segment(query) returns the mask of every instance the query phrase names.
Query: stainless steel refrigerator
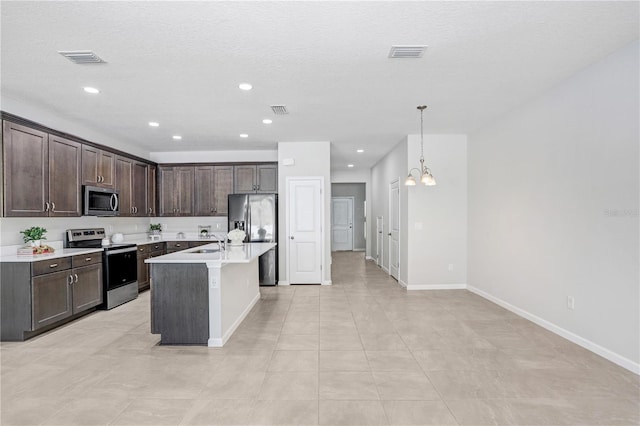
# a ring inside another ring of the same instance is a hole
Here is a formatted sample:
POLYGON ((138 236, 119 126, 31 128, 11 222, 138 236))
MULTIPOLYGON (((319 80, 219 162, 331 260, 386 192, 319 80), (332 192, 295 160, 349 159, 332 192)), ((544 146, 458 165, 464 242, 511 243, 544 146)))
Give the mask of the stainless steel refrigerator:
MULTIPOLYGON (((277 242, 278 231, 277 226, 277 194, 229 194, 228 199, 228 231, 238 228, 245 231, 247 235, 244 242, 277 242)), ((260 285, 277 285, 278 279, 278 265, 277 246, 259 257, 259 279, 260 285)))

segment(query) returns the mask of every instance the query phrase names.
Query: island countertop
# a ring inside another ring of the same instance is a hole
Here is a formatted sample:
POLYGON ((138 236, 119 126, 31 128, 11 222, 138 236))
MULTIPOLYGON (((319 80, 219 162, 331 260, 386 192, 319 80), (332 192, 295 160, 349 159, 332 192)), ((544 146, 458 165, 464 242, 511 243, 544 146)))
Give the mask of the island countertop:
POLYGON ((145 263, 156 263, 160 264, 173 263, 178 263, 182 264, 189 263, 204 263, 210 266, 238 263, 248 263, 275 247, 277 243, 245 243, 239 246, 232 246, 228 244, 226 250, 218 251, 218 243, 212 243, 151 258, 145 260, 145 263))

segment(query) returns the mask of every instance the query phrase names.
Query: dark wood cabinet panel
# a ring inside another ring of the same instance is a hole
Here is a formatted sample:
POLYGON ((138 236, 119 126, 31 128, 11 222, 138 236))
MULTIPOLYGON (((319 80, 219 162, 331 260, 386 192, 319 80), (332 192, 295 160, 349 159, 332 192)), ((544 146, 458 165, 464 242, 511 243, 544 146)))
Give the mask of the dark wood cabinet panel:
POLYGON ((81 216, 81 151, 82 147, 80 143, 55 136, 49 136, 49 200, 50 204, 49 215, 65 217, 70 216, 81 216))
POLYGON ((176 171, 171 167, 160 167, 158 171, 159 175, 159 216, 173 216, 175 213, 176 203, 175 199, 176 195, 175 193, 176 181, 176 171))
POLYGON ((49 215, 46 208, 49 198, 49 171, 48 134, 6 121, 3 124, 4 215, 10 217, 41 217, 49 215))
POLYGON ((213 215, 215 210, 214 199, 215 182, 214 177, 214 166, 196 166, 194 172, 194 183, 196 195, 194 199, 194 214, 197 216, 208 216, 213 215))
POLYGON ((137 262, 137 272, 138 290, 141 291, 147 289, 149 286, 149 269, 148 265, 143 262, 150 256, 146 253, 144 254, 138 253, 137 262))
POLYGON ((159 201, 160 216, 193 216, 194 208, 194 167, 159 167, 160 182, 159 201))
POLYGON ((277 165, 256 165, 256 174, 257 178, 256 187, 256 192, 261 193, 278 193, 278 184, 277 165))
POLYGON ((194 204, 194 216, 225 216, 227 213, 228 195, 233 192, 233 166, 195 166, 195 186, 194 191, 195 195, 194 204))
POLYGON ((235 165, 234 168, 234 193, 254 193, 256 185, 256 169, 255 165, 235 165))
POLYGON ((157 216, 157 195, 156 197, 157 187, 156 181, 157 177, 157 167, 153 165, 148 165, 147 186, 147 216, 157 216))
POLYGON ((132 171, 132 196, 131 194, 132 215, 137 216, 147 216, 147 203, 148 175, 147 164, 134 161, 132 171))
POLYGON ((214 202, 214 215, 219 216, 226 216, 228 213, 228 195, 233 193, 234 178, 233 177, 233 166, 214 166, 214 190, 213 194, 214 202))
POLYGON ((115 187, 119 192, 119 215, 125 217, 132 216, 132 193, 133 165, 133 161, 127 157, 116 156, 116 170, 115 187))
POLYGON ((75 314, 99 305, 103 302, 102 263, 96 263, 91 265, 72 269, 72 274, 73 280, 72 289, 73 313, 75 314))
POLYGON ((110 152, 88 145, 82 145, 82 184, 110 188, 114 188, 115 166, 115 159, 116 155, 110 152))
POLYGON ((277 184, 277 165, 273 164, 255 164, 251 165, 238 165, 234 166, 234 193, 276 193, 278 189, 277 184))
POLYGON ((71 282, 72 277, 69 270, 39 276, 32 278, 32 329, 36 330, 47 325, 57 322, 72 315, 73 311, 72 304, 71 282))

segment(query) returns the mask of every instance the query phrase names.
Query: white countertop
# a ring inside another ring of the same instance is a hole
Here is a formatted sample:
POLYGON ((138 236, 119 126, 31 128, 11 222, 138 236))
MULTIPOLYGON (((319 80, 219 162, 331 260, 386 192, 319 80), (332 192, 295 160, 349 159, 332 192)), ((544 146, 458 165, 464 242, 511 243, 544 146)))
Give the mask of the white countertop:
POLYGON ((214 266, 235 263, 248 263, 266 252, 276 246, 276 243, 245 243, 240 246, 232 246, 227 243, 227 249, 221 252, 217 251, 218 247, 218 243, 212 243, 160 256, 145 260, 145 263, 205 263, 210 266, 214 266), (202 250, 217 250, 213 252, 201 253, 202 250))
POLYGON ((29 256, 19 256, 15 254, 5 255, 0 257, 0 263, 17 262, 34 262, 36 261, 53 259, 71 256, 102 252, 103 248, 66 249, 58 248, 53 254, 44 254, 29 256))

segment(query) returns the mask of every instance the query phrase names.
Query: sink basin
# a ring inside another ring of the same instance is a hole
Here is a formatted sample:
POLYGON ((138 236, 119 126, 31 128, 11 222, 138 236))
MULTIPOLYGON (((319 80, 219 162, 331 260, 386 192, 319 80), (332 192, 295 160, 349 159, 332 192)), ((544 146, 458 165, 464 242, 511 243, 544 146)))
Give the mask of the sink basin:
POLYGON ((201 249, 191 252, 194 253, 214 253, 219 252, 219 249, 217 248, 209 248, 205 249, 201 249))

